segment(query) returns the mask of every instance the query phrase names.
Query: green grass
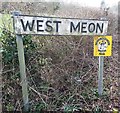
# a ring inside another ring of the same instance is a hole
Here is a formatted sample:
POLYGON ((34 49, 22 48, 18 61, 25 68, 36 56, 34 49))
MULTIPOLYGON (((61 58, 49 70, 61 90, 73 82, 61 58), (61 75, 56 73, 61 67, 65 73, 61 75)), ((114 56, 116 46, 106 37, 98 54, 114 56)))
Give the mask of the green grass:
POLYGON ((10 31, 11 32, 13 32, 13 19, 12 19, 10 14, 0 14, 0 35, 1 33, 3 28, 4 28, 10 31))

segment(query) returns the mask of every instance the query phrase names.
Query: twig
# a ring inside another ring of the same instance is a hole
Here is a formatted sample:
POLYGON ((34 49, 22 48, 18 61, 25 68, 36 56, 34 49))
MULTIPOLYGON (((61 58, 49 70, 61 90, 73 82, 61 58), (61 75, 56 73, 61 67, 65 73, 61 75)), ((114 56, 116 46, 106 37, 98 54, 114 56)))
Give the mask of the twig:
POLYGON ((37 94, 41 99, 46 106, 47 104, 41 96, 45 96, 43 97, 48 98, 48 96, 41 94, 33 88, 29 86, 29 88, 37 94))
POLYGON ((6 74, 6 73, 14 71, 15 69, 14 68, 3 72, 2 73, 2 74, 6 74))
POLYGON ((86 78, 86 76, 94 67, 95 66, 92 67, 88 70, 84 76, 82 76, 82 80, 85 76, 86 78))

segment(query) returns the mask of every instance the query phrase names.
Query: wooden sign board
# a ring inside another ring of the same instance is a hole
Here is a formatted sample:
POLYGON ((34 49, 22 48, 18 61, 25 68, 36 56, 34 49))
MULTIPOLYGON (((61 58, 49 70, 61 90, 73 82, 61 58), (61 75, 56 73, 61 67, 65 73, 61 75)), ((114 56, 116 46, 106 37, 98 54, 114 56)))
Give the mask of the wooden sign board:
POLYGON ((94 56, 111 56, 112 52, 112 36, 98 36, 94 37, 94 56))
POLYGON ((49 17, 33 16, 29 16, 21 15, 19 16, 14 16, 14 25, 15 33, 18 34, 22 34, 45 35, 105 35, 107 33, 108 21, 98 20, 85 20, 69 18, 61 18, 49 17))

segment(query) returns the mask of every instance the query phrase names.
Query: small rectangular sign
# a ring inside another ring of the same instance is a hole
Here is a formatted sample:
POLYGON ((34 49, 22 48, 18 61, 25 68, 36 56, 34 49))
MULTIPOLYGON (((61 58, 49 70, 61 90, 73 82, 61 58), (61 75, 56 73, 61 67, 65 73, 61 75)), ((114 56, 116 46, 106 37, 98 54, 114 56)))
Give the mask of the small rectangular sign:
POLYGON ((111 56, 112 52, 112 36, 98 36, 94 37, 94 56, 111 56))
POLYGON ((14 25, 15 33, 18 34, 29 34, 50 35, 105 35, 107 33, 108 21, 98 20, 83 20, 79 19, 65 18, 45 17, 37 16, 27 16, 21 15, 19 16, 14 16, 14 25))

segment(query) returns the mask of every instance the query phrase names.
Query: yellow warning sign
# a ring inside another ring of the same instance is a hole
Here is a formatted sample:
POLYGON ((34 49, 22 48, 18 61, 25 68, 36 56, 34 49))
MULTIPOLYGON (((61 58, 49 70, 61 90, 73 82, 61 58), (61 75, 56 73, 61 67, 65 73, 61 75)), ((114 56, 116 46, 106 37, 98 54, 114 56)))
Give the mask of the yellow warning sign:
POLYGON ((94 56, 111 56, 112 52, 112 36, 98 36, 94 37, 94 56))

